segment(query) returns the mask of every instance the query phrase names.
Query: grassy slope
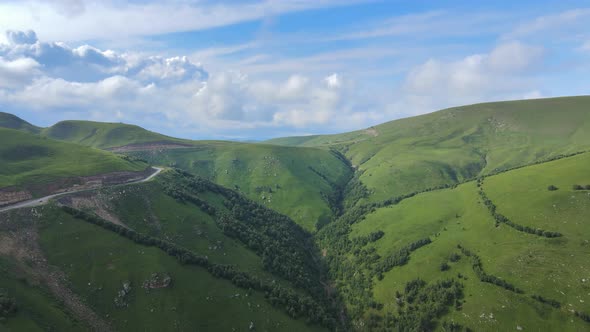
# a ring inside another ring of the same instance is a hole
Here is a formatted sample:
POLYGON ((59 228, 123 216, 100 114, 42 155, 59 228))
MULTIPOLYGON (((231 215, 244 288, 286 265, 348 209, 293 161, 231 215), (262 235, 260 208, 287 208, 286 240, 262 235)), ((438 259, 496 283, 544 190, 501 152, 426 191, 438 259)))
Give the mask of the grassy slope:
POLYGON ((270 306, 259 292, 249 294, 243 289, 237 288, 227 281, 214 278, 204 269, 192 266, 183 266, 160 250, 150 247, 139 246, 128 240, 104 229, 73 218, 59 211, 48 208, 43 211, 44 219, 41 231, 41 242, 50 263, 60 267, 69 277, 73 289, 85 299, 103 318, 107 315, 117 330, 150 330, 159 331, 171 329, 192 331, 204 329, 208 330, 247 331, 250 321, 254 323, 257 330, 315 330, 301 321, 291 319, 283 312, 270 306), (167 272, 173 279, 172 287, 148 292, 141 288, 142 283, 154 272, 167 272), (117 308, 112 302, 125 281, 130 281, 132 287, 128 308, 117 308))
POLYGON ((146 130, 138 126, 119 123, 107 123, 87 121, 62 121, 41 131, 41 135, 49 137, 54 139, 67 141, 102 149, 106 148, 122 146, 132 143, 161 142, 181 142, 182 140, 177 139, 146 130))
POLYGON ((145 152, 134 152, 129 154, 145 159, 154 164, 173 165, 222 185, 239 191, 257 202, 287 215, 308 230, 314 230, 317 222, 328 222, 332 214, 330 206, 322 194, 332 195, 336 194, 335 186, 344 186, 351 174, 350 168, 342 161, 330 152, 322 149, 282 147, 264 144, 250 144, 226 142, 200 142, 195 148, 145 152), (325 178, 312 171, 310 167, 322 174, 325 178))
MULTIPOLYGON (((265 278, 272 278, 271 274, 263 270, 261 259, 237 240, 227 237, 215 223, 214 218, 203 212, 193 204, 182 204, 165 194, 159 181, 133 186, 129 186, 104 190, 99 196, 112 205, 113 214, 118 216, 127 225, 140 233, 168 240, 192 251, 208 257, 216 263, 235 265, 243 271, 265 278)), ((219 209, 223 209, 223 198, 213 193, 202 193, 200 197, 219 209)))
POLYGON ((358 131, 339 135, 329 135, 306 138, 297 137, 272 140, 268 143, 304 146, 330 146, 342 150, 363 173, 359 179, 375 192, 370 198, 375 201, 424 188, 457 181, 496 169, 525 164, 557 154, 590 149, 590 96, 489 103, 457 107, 421 116, 393 121, 373 127, 369 130, 358 131))
POLYGON ((16 315, 1 323, 5 324, 0 326, 0 331, 4 327, 11 331, 46 331, 52 328, 61 331, 83 331, 85 328, 84 324, 76 321, 65 311, 63 307, 47 290, 31 281, 25 276, 17 272, 13 260, 4 257, 0 257, 0 291, 15 299, 18 307, 18 311, 16 315))
POLYGON ((40 135, 102 149, 138 143, 157 142, 173 142, 194 145, 194 148, 188 148, 146 152, 132 152, 128 153, 145 159, 155 164, 166 165, 173 165, 233 189, 237 188, 248 197, 289 216, 309 230, 315 230, 316 224, 328 222, 333 215, 330 205, 323 196, 337 194, 335 186, 344 186, 351 174, 348 166, 328 151, 313 148, 299 149, 263 144, 251 144, 217 141, 195 141, 176 139, 148 131, 140 127, 116 123, 106 123, 83 121, 64 121, 43 130, 40 135), (313 168, 322 174, 324 178, 308 168, 313 168))
POLYGON ((0 128, 0 180, 0 187, 44 183, 61 178, 73 176, 95 175, 101 173, 117 171, 137 171, 145 169, 146 165, 142 163, 132 163, 110 153, 70 143, 60 142, 15 130, 0 128))
POLYGON ((40 133, 41 128, 35 126, 27 122, 12 114, 0 112, 0 128, 6 128, 19 130, 30 133, 40 133))
POLYGON ((517 325, 527 330, 562 330, 577 331, 590 329, 589 325, 571 314, 568 310, 590 311, 590 269, 583 263, 590 259, 588 216, 590 209, 589 191, 572 192, 571 184, 590 182, 587 166, 590 162, 590 153, 521 169, 486 178, 484 188, 501 212, 517 223, 562 232, 563 238, 549 239, 519 232, 504 225, 496 227, 485 206, 480 202, 474 181, 455 188, 422 194, 390 207, 379 209, 353 227, 352 237, 380 230, 385 231, 385 236, 374 244, 379 254, 386 256, 406 244, 429 235, 434 242, 412 253, 408 265, 394 268, 374 285, 375 300, 385 304, 385 310, 396 310, 395 291, 402 291, 406 281, 419 277, 428 281, 454 277, 459 273, 469 277, 464 281, 466 296, 462 311, 452 310, 444 319, 457 321, 476 330, 515 330, 517 325), (449 271, 441 272, 439 267, 453 251, 458 253, 457 244, 461 244, 480 256, 486 272, 507 280, 525 291, 525 295, 515 294, 497 286, 480 282, 471 269, 471 262, 464 255, 458 263, 452 263, 449 271), (562 309, 556 309, 532 300, 532 293, 562 302, 562 309), (551 192, 546 189, 549 184, 555 184, 560 190, 551 192))

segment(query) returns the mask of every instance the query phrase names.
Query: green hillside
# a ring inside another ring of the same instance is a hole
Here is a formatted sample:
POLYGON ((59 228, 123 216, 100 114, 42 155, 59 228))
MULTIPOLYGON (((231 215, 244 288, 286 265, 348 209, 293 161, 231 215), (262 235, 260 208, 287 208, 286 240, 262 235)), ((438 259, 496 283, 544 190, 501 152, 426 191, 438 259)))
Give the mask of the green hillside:
POLYGON ((590 234, 587 222, 590 205, 588 190, 572 190, 574 184, 584 186, 589 180, 590 153, 580 155, 522 168, 460 185, 456 188, 432 191, 402 200, 398 203, 368 211, 365 217, 354 219, 349 227, 345 217, 319 232, 320 244, 333 262, 333 277, 343 286, 342 293, 351 311, 367 323, 382 327, 388 311, 396 316, 408 303, 402 295, 409 282, 418 278, 431 285, 442 280, 453 279, 463 284, 462 299, 456 302, 438 304, 448 307, 438 315, 439 329, 443 322, 454 322, 477 331, 515 330, 518 326, 527 330, 547 330, 580 331, 590 329, 589 323, 576 316, 575 311, 582 315, 590 313, 590 294, 588 290, 590 271, 584 263, 590 259, 588 241, 590 234), (480 188, 494 204, 497 212, 515 224, 536 229, 558 232, 563 236, 549 238, 519 230, 505 222, 495 220, 479 194, 480 188), (408 245, 423 239, 430 239, 431 243, 404 252, 408 245), (359 243, 358 239, 365 238, 376 232, 383 232, 377 240, 359 243), (552 184, 559 190, 551 191, 546 188, 552 184), (479 272, 475 263, 475 256, 479 257, 479 272), (347 234, 344 239, 332 235, 347 234), (349 270, 349 265, 363 268, 349 270))
POLYGON ((54 139, 67 141, 102 149, 127 145, 133 143, 160 142, 181 142, 181 140, 173 138, 146 130, 138 126, 119 123, 109 123, 86 121, 62 121, 41 131, 41 135, 54 139))
POLYGON ((378 201, 394 196, 448 183, 454 183, 496 170, 525 164, 559 154, 590 149, 590 96, 575 97, 486 103, 452 108, 429 114, 390 122, 363 130, 344 134, 319 136, 304 138, 285 138, 267 141, 271 143, 302 146, 331 147, 342 151, 362 173, 360 179, 373 193, 371 200, 378 201))
POLYGON ((172 166, 180 168, 242 193, 259 203, 289 216, 299 224, 311 231, 328 222, 339 207, 341 199, 340 195, 347 182, 352 175, 352 171, 346 160, 338 154, 324 149, 282 147, 263 144, 251 144, 227 142, 203 142, 195 142, 195 147, 191 148, 129 152, 128 154, 148 161, 153 164, 172 166))
MULTIPOLYGON (((0 266, 11 272, 0 277, 0 293, 6 284, 4 293, 17 303, 18 311, 8 316, 4 323, 6 327, 17 329, 27 328, 69 330, 85 330, 89 325, 68 304, 56 305, 63 293, 72 292, 90 312, 94 313, 115 330, 168 330, 171 326, 178 330, 262 330, 315 331, 326 330, 321 326, 334 326, 335 319, 322 289, 321 267, 310 236, 289 219, 244 198, 230 190, 176 171, 167 171, 153 182, 115 187, 61 198, 59 203, 68 207, 46 206, 36 212, 22 211, 11 212, 0 224, 0 239, 9 246, 0 246, 0 266), (15 279, 35 280, 35 276, 48 269, 37 257, 45 256, 52 269, 59 269, 33 288, 12 288, 15 279), (160 280, 168 276, 172 280, 164 286, 150 288, 150 280, 160 280), (31 262, 18 252, 30 252, 31 262), (68 280, 53 279, 63 272, 68 280), (17 222, 24 218, 28 221, 15 228, 17 222), (109 222, 94 214, 109 218, 109 222), (56 309, 44 311, 48 306, 56 309)), ((90 326, 95 328, 99 323, 90 319, 90 326)))
POLYGON ((67 172, 95 174, 112 166, 141 170, 147 164, 128 160, 141 160, 168 168, 150 182, 110 187, 60 198, 57 204, 2 214, 0 227, 0 306, 19 309, 0 317, 0 325, 20 329, 82 330, 107 323, 117 330, 162 330, 174 325, 175 330, 300 331, 316 330, 377 331, 590 331, 590 238, 590 170, 590 97, 559 98, 489 103, 457 107, 421 116, 398 120, 351 133, 275 139, 271 144, 177 140, 126 125, 68 121, 62 139, 81 144, 66 143, 12 129, 0 129, 0 151, 1 181, 14 184, 47 181, 67 172), (55 292, 41 275, 51 275, 63 273, 57 284, 81 299, 79 309, 55 292), (170 275, 172 282, 161 289, 145 289, 145 281, 170 275), (129 146, 122 157, 86 146, 103 148, 129 146))
POLYGON ((6 128, 19 130, 30 133, 39 133, 42 129, 31 124, 12 114, 0 112, 0 128, 6 128))
POLYGON ((23 186, 31 184, 44 184, 62 178, 91 175, 117 171, 138 171, 143 170, 148 166, 142 162, 132 162, 107 152, 74 144, 56 141, 16 130, 0 128, 0 179, 0 187, 15 186, 23 186))
POLYGON ((123 153, 146 160, 152 164, 178 167, 227 187, 238 190, 250 198, 258 202, 289 216, 307 229, 312 231, 324 224, 328 223, 335 213, 339 213, 342 198, 341 192, 352 175, 352 170, 347 160, 334 152, 313 148, 299 149, 263 144, 253 144, 219 141, 194 141, 177 139, 154 133, 137 126, 115 123, 105 123, 85 121, 63 121, 42 130, 41 136, 97 148, 106 149, 114 147, 134 146, 134 150, 123 153), (166 144, 180 144, 179 148, 161 147, 166 144), (157 143, 162 145, 156 146, 141 146, 142 143, 157 143))

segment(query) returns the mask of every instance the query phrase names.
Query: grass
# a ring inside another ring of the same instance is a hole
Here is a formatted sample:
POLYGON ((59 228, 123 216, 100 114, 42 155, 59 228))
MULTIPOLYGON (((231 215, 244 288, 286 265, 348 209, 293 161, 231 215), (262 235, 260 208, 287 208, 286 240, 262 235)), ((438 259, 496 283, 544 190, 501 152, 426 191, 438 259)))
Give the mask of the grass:
POLYGON ((0 128, 0 178, 0 187, 13 186, 21 186, 43 184, 62 178, 77 176, 85 176, 117 171, 137 171, 145 169, 147 165, 141 162, 130 162, 110 153, 70 143, 60 142, 15 130, 0 128))
MULTIPOLYGON (((140 233, 169 240, 200 255, 207 256, 214 262, 221 264, 231 264, 237 266, 243 271, 268 279, 274 278, 271 274, 263 270, 261 259, 239 242, 224 235, 211 216, 203 212, 193 204, 182 204, 165 194, 159 183, 154 182, 133 186, 128 186, 105 190, 100 196, 111 203, 114 213, 127 225, 140 233)), ((201 197, 219 209, 223 208, 221 196, 211 193, 202 193, 201 197)))
POLYGON ((63 121, 42 130, 41 135, 54 139, 72 142, 101 149, 122 146, 132 143, 161 142, 181 142, 182 140, 177 139, 153 132, 149 131, 138 126, 119 123, 109 123, 86 121, 73 121, 63 121))
POLYGON ((35 134, 40 132, 41 128, 35 126, 27 122, 12 114, 0 112, 0 128, 6 128, 19 130, 30 133, 35 133, 35 134))
POLYGON ((98 227, 73 218, 56 209, 46 208, 43 212, 44 217, 41 228, 41 244, 48 257, 50 263, 59 267, 68 275, 73 289, 104 318, 107 314, 117 330, 166 330, 172 328, 179 330, 202 330, 247 331, 251 321, 257 330, 317 330, 300 321, 292 319, 278 309, 271 307, 261 294, 256 292, 250 293, 234 286, 228 281, 214 278, 203 268, 180 265, 177 261, 156 248, 140 246, 124 238, 98 227), (173 278, 171 287, 147 292, 140 286, 154 272, 166 272, 173 278), (125 281, 131 282, 132 289, 128 299, 129 307, 117 308, 113 301, 125 281))
POLYGON ((84 324, 76 321, 66 312, 61 304, 45 289, 35 283, 19 272, 12 260, 4 257, 0 257, 0 291, 15 299, 18 307, 18 311, 15 316, 10 317, 4 322, 0 322, 0 330, 4 327, 9 330, 18 331, 46 331, 50 329, 61 331, 81 331, 85 330, 84 324))
MULTIPOLYGON (((333 215, 333 205, 338 205, 338 193, 352 175, 352 171, 348 165, 330 152, 323 149, 282 147, 265 144, 250 144, 216 141, 194 141, 177 139, 149 131, 137 126, 118 123, 106 123, 86 121, 63 121, 40 131, 40 136, 86 146, 103 149, 141 143, 159 142, 178 143, 194 147, 190 148, 131 152, 127 154, 140 157, 154 164, 175 166, 233 189, 237 189, 252 199, 289 216, 310 231, 316 230, 317 225, 329 222, 333 215)), ((35 169, 40 174, 50 174, 51 170, 39 169, 38 165, 45 161, 35 164, 31 158, 16 167, 35 169)), ((23 156, 41 156, 44 151, 27 149, 21 146, 23 156)), ((71 165, 55 171, 64 174, 76 168, 71 165)), ((16 171, 10 170, 6 172, 6 179, 18 180, 13 175, 16 171)), ((93 164, 100 168, 100 160, 91 160, 93 164)), ((107 162, 109 158, 105 158, 102 162, 107 162)))
POLYGON ((425 115, 388 122, 365 130, 336 135, 321 135, 305 138, 285 138, 267 141, 271 143, 301 146, 330 147, 340 149, 362 172, 360 180, 375 193, 370 197, 371 202, 446 183, 458 182, 479 174, 485 174, 499 168, 506 168, 525 164, 557 154, 574 152, 590 149, 590 114, 588 110, 590 96, 547 99, 486 103, 452 108, 425 115))
POLYGON ((419 277, 429 282, 457 276, 458 272, 468 278, 462 281, 465 285, 466 300, 461 311, 451 310, 443 320, 454 320, 477 331, 512 330, 518 325, 528 330, 559 330, 578 331, 590 328, 588 324, 573 316, 568 310, 590 311, 590 270, 583 262, 590 260, 590 234, 586 217, 590 211, 590 197, 587 192, 570 190, 572 183, 585 183, 590 175, 587 170, 590 154, 583 154, 572 157, 511 171, 486 178, 485 190, 501 212, 516 222, 533 227, 552 229, 564 233, 564 238, 549 239, 517 231, 505 225, 496 227, 486 208, 479 200, 475 183, 469 182, 456 188, 424 193, 403 201, 397 205, 379 209, 354 226, 351 237, 367 234, 376 230, 384 230, 385 236, 374 244, 380 256, 386 256, 410 242, 429 235, 434 242, 413 252, 408 264, 386 273, 382 281, 375 280, 374 299, 386 305, 384 310, 396 310, 395 291, 401 291, 407 281, 419 277), (461 244, 481 257, 485 272, 506 280, 525 291, 522 296, 496 286, 480 282, 472 270, 470 260, 464 256, 457 263, 449 262, 451 270, 442 272, 439 267, 453 252, 460 253, 456 244, 461 244), (530 295, 539 295, 559 301, 563 309, 556 309, 531 299, 530 295), (547 186, 552 183, 563 189, 548 192, 547 186))
POLYGON ((262 144, 249 144, 225 142, 203 142, 194 148, 135 152, 129 154, 145 159, 154 164, 175 166, 242 193, 253 200, 288 216, 309 231, 314 231, 318 223, 328 223, 333 214, 328 196, 336 198, 340 187, 344 186, 352 174, 350 167, 331 152, 321 149, 284 147, 262 144))

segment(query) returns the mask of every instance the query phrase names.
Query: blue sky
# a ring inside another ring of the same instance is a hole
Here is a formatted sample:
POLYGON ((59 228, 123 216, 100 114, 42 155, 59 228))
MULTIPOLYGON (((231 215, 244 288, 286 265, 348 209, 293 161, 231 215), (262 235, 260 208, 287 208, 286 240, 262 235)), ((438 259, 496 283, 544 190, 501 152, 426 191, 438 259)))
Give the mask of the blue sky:
POLYGON ((590 50, 590 5, 585 1, 395 1, 331 0, 255 1, 136 1, 31 0, 0 2, 0 42, 0 110, 16 114, 36 124, 46 126, 65 119, 80 119, 138 124, 152 130, 175 136, 198 139, 262 139, 281 136, 333 133, 359 129, 398 118, 423 114, 447 107, 487 101, 589 94, 590 50))

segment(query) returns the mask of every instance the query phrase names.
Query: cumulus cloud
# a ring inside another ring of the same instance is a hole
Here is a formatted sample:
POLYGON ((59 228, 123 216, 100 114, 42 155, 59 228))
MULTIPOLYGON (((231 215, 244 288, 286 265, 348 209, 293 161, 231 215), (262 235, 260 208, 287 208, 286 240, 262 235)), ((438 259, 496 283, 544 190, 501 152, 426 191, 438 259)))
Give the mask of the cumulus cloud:
POLYGON ((219 129, 228 130, 237 126, 251 128, 304 127, 330 124, 336 126, 348 123, 346 114, 354 114, 355 90, 340 73, 333 73, 324 77, 311 77, 300 74, 292 74, 277 80, 253 79, 238 71, 221 71, 209 74, 200 63, 195 62, 184 56, 166 57, 103 50, 87 45, 73 47, 57 42, 50 43, 36 40, 34 33, 11 32, 10 37, 13 42, 0 46, 0 103, 38 111, 66 110, 70 112, 83 112, 87 116, 107 120, 130 119, 134 122, 148 114, 158 115, 179 126, 212 132, 219 129))
POLYGON ((72 47, 64 43, 37 41, 34 32, 15 32, 6 34, 11 43, 0 45, 0 103, 4 109, 24 109, 39 112, 68 112, 67 118, 89 118, 107 121, 124 121, 141 124, 158 119, 158 128, 173 127, 168 133, 175 134, 180 130, 194 137, 217 137, 239 130, 260 138, 273 129, 288 133, 289 128, 309 132, 342 131, 356 129, 395 118, 433 111, 441 107, 502 98, 530 98, 542 95, 531 82, 530 72, 543 60, 543 49, 515 41, 501 44, 487 53, 470 55, 454 61, 431 59, 411 69, 399 87, 375 84, 376 89, 360 89, 350 75, 331 70, 320 76, 302 72, 276 76, 272 79, 251 77, 237 70, 222 70, 209 73, 200 63, 185 56, 166 57, 104 50, 88 45, 72 47), (80 116, 72 116, 76 111, 80 116))
POLYGON ((168 58, 157 56, 148 56, 140 54, 117 53, 111 50, 102 50, 88 45, 84 45, 74 48, 60 42, 44 42, 37 40, 35 32, 8 31, 6 35, 10 43, 4 45, 0 44, 0 57, 9 60, 14 60, 24 58, 29 58, 34 60, 42 66, 45 74, 49 76, 79 82, 91 82, 103 79, 113 75, 119 75, 135 78, 143 82, 157 82, 163 84, 177 80, 205 79, 208 74, 199 63, 194 63, 186 57, 172 57, 168 58))
POLYGON ((8 30, 6 33, 7 40, 11 43, 14 44, 33 44, 37 42, 37 37, 35 32, 31 30, 25 31, 16 31, 8 30))
POLYGON ((17 88, 23 86, 28 83, 30 83, 34 76, 38 74, 38 69, 39 65, 35 60, 28 58, 22 58, 12 61, 8 61, 0 57, 0 88, 17 88))
POLYGON ((403 115, 413 115, 435 110, 442 107, 502 99, 517 99, 536 96, 530 94, 531 88, 535 85, 528 73, 542 62, 544 49, 515 41, 507 43, 500 44, 488 53, 471 55, 456 61, 443 61, 435 59, 431 59, 411 70, 404 81, 401 91, 400 101, 390 104, 390 113, 407 108, 403 115))
POLYGON ((334 73, 324 78, 324 80, 327 86, 331 88, 340 88, 342 84, 341 79, 341 77, 336 73, 334 73))

